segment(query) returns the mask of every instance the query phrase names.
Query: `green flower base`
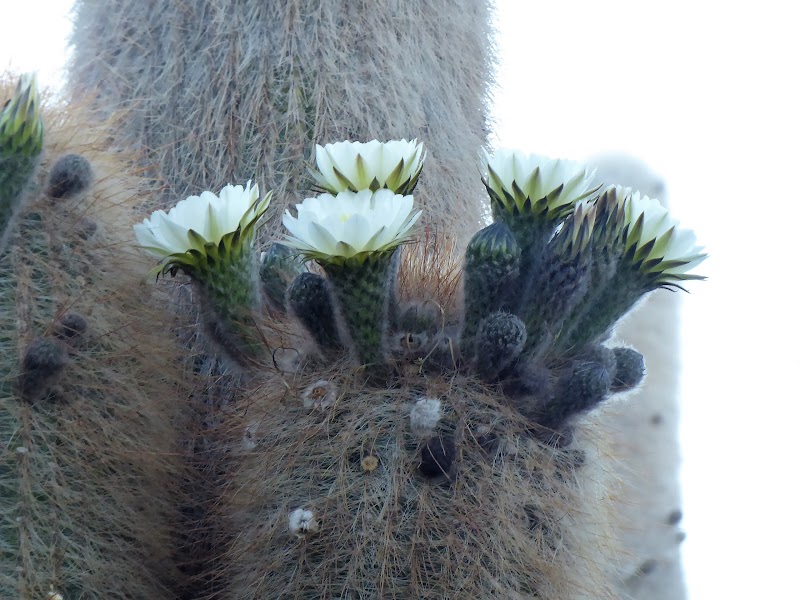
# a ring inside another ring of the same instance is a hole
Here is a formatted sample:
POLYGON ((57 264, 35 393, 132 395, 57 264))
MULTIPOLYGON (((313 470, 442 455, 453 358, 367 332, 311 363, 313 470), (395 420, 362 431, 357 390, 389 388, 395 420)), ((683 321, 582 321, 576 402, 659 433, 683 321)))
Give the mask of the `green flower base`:
POLYGON ((393 251, 369 254, 366 258, 350 259, 341 263, 321 263, 332 285, 342 316, 352 338, 359 361, 363 364, 372 364, 383 363, 385 358, 383 345, 384 329, 386 321, 389 290, 389 275, 393 251))

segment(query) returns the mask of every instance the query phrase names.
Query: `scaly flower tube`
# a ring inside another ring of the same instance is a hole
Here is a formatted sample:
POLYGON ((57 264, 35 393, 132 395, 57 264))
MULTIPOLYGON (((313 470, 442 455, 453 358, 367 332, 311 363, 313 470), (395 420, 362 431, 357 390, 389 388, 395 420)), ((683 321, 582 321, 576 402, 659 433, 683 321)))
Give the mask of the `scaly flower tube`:
POLYGON ((168 212, 157 210, 140 224, 134 225, 134 231, 140 247, 163 259, 162 263, 154 269, 157 275, 186 273, 198 287, 204 302, 204 319, 211 335, 232 358, 242 365, 250 364, 260 352, 260 339, 254 327, 253 311, 257 309, 259 295, 252 252, 253 240, 271 201, 271 192, 259 199, 259 186, 248 183, 246 187, 229 185, 222 189, 219 196, 207 190, 199 196, 191 196, 180 202, 168 212))
POLYGON ((598 206, 605 212, 612 206, 615 222, 624 213, 619 226, 602 229, 604 220, 597 220, 598 237, 606 238, 606 248, 611 249, 607 256, 603 256, 603 269, 593 269, 593 277, 600 281, 592 281, 592 291, 569 319, 569 326, 564 329, 558 341, 558 348, 564 351, 578 350, 586 343, 602 337, 644 295, 658 288, 683 289, 681 282, 689 280, 701 280, 705 277, 688 272, 708 257, 696 243, 695 234, 689 230, 679 228, 679 224, 658 201, 617 186, 605 191, 598 206), (625 195, 621 206, 618 200, 625 195))
POLYGON ((383 363, 384 357, 384 327, 391 283, 390 270, 394 253, 399 245, 409 240, 411 229, 422 213, 413 209, 413 197, 396 194, 386 188, 376 191, 342 192, 335 196, 324 194, 316 198, 308 198, 298 205, 296 218, 286 211, 282 222, 289 232, 284 244, 296 248, 306 259, 314 259, 324 268, 355 347, 359 360, 367 364, 383 363))
POLYGON ((30 74, 21 76, 13 96, 0 109, 0 253, 4 250, 14 218, 23 202, 28 190, 34 186, 34 175, 43 146, 44 134, 44 127, 35 75, 30 74))
POLYGON ((318 171, 310 170, 319 189, 334 194, 344 191, 358 192, 365 190, 375 191, 385 188, 402 195, 408 195, 412 193, 420 174, 425 157, 423 144, 414 140, 408 141, 404 139, 385 142, 374 140, 366 143, 345 141, 316 147, 316 159, 318 171))

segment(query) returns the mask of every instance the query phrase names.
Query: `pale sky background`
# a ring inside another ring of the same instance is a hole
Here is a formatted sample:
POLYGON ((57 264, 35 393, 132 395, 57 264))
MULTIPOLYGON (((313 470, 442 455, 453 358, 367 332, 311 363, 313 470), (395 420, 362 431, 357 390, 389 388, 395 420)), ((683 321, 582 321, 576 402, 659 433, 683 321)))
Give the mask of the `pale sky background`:
MULTIPOLYGON (((683 485, 686 540, 682 550, 691 600, 796 597, 797 541, 800 531, 797 449, 800 396, 800 319, 797 314, 795 241, 800 237, 797 176, 800 156, 800 34, 792 2, 630 1, 497 0, 498 42, 502 60, 495 100, 497 143, 555 157, 582 159, 605 150, 625 151, 644 160, 667 180, 673 214, 694 231, 711 256, 698 270, 710 277, 706 283, 692 283, 683 304, 683 485)), ((0 70, 11 63, 16 71, 39 70, 41 82, 58 84, 70 25, 66 17, 72 0, 1 0, 0 70)))

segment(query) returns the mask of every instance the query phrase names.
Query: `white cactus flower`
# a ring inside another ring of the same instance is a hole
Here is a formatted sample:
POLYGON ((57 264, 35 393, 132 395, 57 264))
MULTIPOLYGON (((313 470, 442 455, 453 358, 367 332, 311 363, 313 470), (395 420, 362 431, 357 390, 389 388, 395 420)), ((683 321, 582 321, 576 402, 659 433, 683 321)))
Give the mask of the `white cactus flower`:
POLYGON ((513 214, 524 214, 531 213, 550 220, 559 220, 570 212, 575 203, 589 196, 598 190, 599 186, 592 186, 594 171, 588 172, 585 166, 578 162, 560 159, 554 159, 512 150, 501 149, 491 154, 484 148, 482 155, 482 173, 483 181, 496 208, 501 208, 513 214))
POLYGON ((205 191, 199 196, 189 196, 167 212, 159 209, 141 223, 134 225, 134 231, 139 245, 144 249, 165 260, 155 271, 160 274, 169 273, 173 275, 180 269, 191 276, 226 268, 231 261, 242 255, 245 247, 251 245, 272 197, 271 190, 264 198, 259 199, 258 185, 251 186, 249 181, 246 187, 229 185, 223 188, 218 196, 210 191, 205 191))
POLYGON ((679 224, 658 201, 636 192, 627 196, 625 205, 624 258, 640 272, 653 278, 652 285, 656 287, 679 287, 677 281, 705 278, 687 273, 708 257, 697 244, 695 234, 689 229, 679 229, 679 224))
POLYGON ((318 171, 310 170, 320 189, 334 194, 344 191, 358 192, 364 190, 375 191, 384 187, 398 194, 407 195, 413 191, 422 168, 425 155, 423 144, 414 139, 410 141, 404 139, 381 143, 375 139, 367 143, 345 141, 316 147, 316 159, 318 171))
POLYGON ((308 198, 296 206, 297 217, 292 216, 287 209, 282 222, 290 233, 284 243, 297 249, 306 257, 326 262, 342 262, 351 258, 365 258, 368 254, 388 251, 408 240, 409 232, 422 212, 413 210, 413 196, 401 196, 385 188, 374 192, 366 190, 355 193, 346 191, 334 196, 327 194, 314 198, 308 198))
POLYGON ((441 401, 437 399, 425 397, 420 397, 411 408, 410 413, 410 425, 412 433, 419 436, 429 434, 438 424, 442 416, 441 401))
POLYGON ((291 512, 289 516, 289 531, 298 538, 302 538, 309 534, 316 533, 319 529, 319 524, 313 512, 302 508, 298 508, 291 512))
POLYGON ((218 196, 212 192, 206 190, 199 196, 191 196, 179 202, 168 212, 157 210, 141 223, 134 225, 134 231, 141 247, 161 257, 187 252, 193 248, 203 252, 206 243, 218 244, 224 236, 257 221, 267 210, 271 197, 271 192, 259 201, 258 185, 251 186, 249 181, 246 187, 229 185, 223 188, 218 196))

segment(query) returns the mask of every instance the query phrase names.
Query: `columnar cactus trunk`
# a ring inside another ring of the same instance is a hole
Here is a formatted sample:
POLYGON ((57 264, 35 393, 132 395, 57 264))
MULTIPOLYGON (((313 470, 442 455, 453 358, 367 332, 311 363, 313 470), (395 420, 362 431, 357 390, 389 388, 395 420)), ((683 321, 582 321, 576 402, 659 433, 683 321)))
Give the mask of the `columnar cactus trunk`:
MULTIPOLYGON (((128 145, 148 150, 148 159, 165 181, 164 207, 189 194, 257 177, 265 189, 274 189, 276 203, 297 202, 313 181, 305 169, 314 152, 314 144, 347 139, 424 139, 429 151, 425 180, 416 195, 429 220, 465 241, 478 228, 485 211, 481 191, 463 184, 465 174, 476 173, 476 152, 486 141, 487 91, 492 78, 489 9, 488 0, 252 0, 191 2, 120 0, 77 0, 70 87, 77 92, 98 91, 98 108, 123 107, 132 111, 121 125, 121 138, 128 145)), ((278 229, 279 216, 275 216, 266 231, 278 229)))
MULTIPOLYGON (((0 597, 39 600, 46 598, 143 598, 174 599, 182 578, 174 560, 185 473, 176 431, 180 398, 186 395, 177 347, 163 332, 168 325, 147 301, 141 281, 148 269, 118 242, 130 236, 131 204, 141 198, 140 180, 124 174, 128 165, 111 157, 98 141, 107 138, 108 131, 93 130, 74 108, 62 114, 46 111, 44 157, 26 202, 8 236, 8 246, 0 261, 0 597), (71 193, 62 194, 66 180, 71 193)), ((0 86, 0 104, 14 88, 0 86)))
MULTIPOLYGON (((632 597, 641 600, 684 600, 686 593, 680 556, 680 544, 685 535, 681 528, 681 493, 679 485, 680 449, 678 440, 680 361, 679 316, 680 294, 655 294, 621 323, 616 334, 621 342, 634 345, 644 356, 647 363, 647 376, 641 387, 628 398, 623 411, 620 406, 609 406, 596 415, 597 426, 608 428, 617 457, 617 478, 625 483, 613 510, 618 511, 623 548, 622 589, 632 597)), ((639 189, 653 197, 664 198, 665 183, 642 163, 625 155, 610 154, 596 157, 592 162, 598 167, 597 177, 608 183, 617 183, 639 189)))

